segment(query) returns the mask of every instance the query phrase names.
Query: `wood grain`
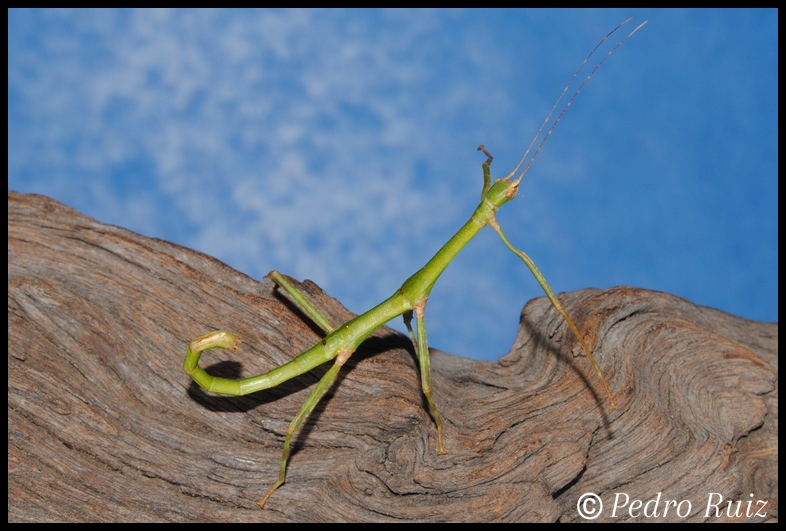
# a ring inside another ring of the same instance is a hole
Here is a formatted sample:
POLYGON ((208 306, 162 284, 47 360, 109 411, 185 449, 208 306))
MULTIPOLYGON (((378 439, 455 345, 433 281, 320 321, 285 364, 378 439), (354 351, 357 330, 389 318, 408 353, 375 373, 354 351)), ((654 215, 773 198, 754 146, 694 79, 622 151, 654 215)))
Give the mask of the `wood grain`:
MULTIPOLYGON (((98 222, 43 196, 8 193, 8 519, 19 521, 583 521, 576 508, 581 494, 597 492, 605 504, 598 521, 777 521, 778 477, 777 324, 748 321, 662 293, 627 287, 566 293, 559 297, 590 341, 620 408, 610 412, 603 390, 560 317, 543 297, 529 302, 522 311, 520 330, 510 353, 496 363, 470 360, 432 351, 434 394, 445 422, 446 457, 436 455, 436 429, 422 397, 413 349, 407 338, 387 328, 379 331, 353 356, 324 401, 296 436, 286 484, 272 496, 263 512, 254 503, 276 479, 284 431, 324 369, 320 368, 269 391, 245 397, 210 396, 197 387, 181 369, 187 342, 213 329, 227 328, 243 338, 239 352, 206 352, 201 363, 210 373, 228 377, 253 375, 287 361, 319 339, 317 329, 269 282, 258 282, 201 253, 98 222), (611 506, 620 492, 645 502, 661 495, 659 517, 632 516, 626 508, 612 515, 611 506), (710 493, 742 504, 741 515, 705 516, 710 493), (766 518, 744 515, 748 500, 766 500, 766 518), (667 499, 691 503, 689 513, 662 512, 667 499)), ((335 323, 352 315, 311 282, 297 283, 335 323)))

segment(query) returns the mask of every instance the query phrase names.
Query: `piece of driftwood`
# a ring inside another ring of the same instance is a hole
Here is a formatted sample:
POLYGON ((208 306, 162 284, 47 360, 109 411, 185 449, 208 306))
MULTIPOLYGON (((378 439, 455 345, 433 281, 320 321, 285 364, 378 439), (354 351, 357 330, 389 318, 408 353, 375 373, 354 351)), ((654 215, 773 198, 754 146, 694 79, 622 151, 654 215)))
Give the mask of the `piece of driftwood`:
MULTIPOLYGON (((589 339, 620 407, 614 412, 562 319, 543 297, 526 304, 513 350, 497 363, 470 360, 432 351, 434 394, 445 422, 446 456, 436 455, 436 430, 423 399, 410 339, 387 328, 377 332, 350 360, 327 397, 296 436, 286 482, 260 511, 255 502, 277 477, 284 431, 325 367, 268 391, 244 397, 214 397, 200 390, 181 369, 188 341, 213 329, 228 328, 244 340, 239 352, 214 351, 203 355, 202 365, 214 374, 230 377, 259 373, 287 361, 319 339, 317 329, 269 282, 258 282, 201 253, 98 222, 43 196, 8 193, 8 519, 19 521, 583 521, 577 509, 599 510, 596 503, 577 504, 581 496, 596 492, 604 504, 596 521, 777 521, 778 477, 777 324, 752 322, 661 293, 626 287, 565 293, 560 298, 589 339)), ((335 323, 352 315, 308 280, 299 285, 335 323)))

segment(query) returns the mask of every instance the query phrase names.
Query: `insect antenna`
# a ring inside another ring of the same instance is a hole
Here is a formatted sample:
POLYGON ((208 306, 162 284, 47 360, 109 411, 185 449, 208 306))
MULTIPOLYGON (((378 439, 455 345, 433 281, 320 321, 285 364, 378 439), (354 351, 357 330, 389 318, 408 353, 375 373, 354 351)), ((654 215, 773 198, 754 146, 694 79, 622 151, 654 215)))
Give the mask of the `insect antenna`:
MULTIPOLYGON (((551 134, 577 96, 599 68, 619 47, 649 21, 645 21, 637 27, 621 40, 600 60, 574 93, 570 99, 565 105, 547 132, 518 178, 512 183, 517 185, 526 173, 536 158, 551 134)), ((529 154, 560 103, 574 82, 589 60, 603 43, 623 26, 634 19, 631 17, 621 23, 607 34, 592 50, 578 68, 569 82, 565 87, 528 147, 525 153, 515 168, 505 179, 509 179, 517 173, 529 154)))

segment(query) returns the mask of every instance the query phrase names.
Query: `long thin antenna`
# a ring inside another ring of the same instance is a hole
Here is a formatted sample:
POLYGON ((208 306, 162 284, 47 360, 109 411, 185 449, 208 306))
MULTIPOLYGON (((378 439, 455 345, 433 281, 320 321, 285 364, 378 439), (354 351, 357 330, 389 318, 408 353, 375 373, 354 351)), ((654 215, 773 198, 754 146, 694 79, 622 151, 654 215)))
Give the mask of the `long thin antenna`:
MULTIPOLYGON (((587 83, 604 62, 627 40, 649 21, 645 21, 637 27, 619 42, 600 60, 578 88, 564 107, 549 129, 525 167, 519 176, 513 183, 517 185, 529 169, 553 131, 575 99, 587 83)), ((532 149, 560 103, 574 82, 589 60, 603 43, 613 34, 630 21, 634 19, 631 17, 620 24, 608 33, 593 49, 581 64, 571 79, 550 111, 521 159, 515 168, 505 179, 508 179, 516 174, 521 166, 529 155, 532 149)))

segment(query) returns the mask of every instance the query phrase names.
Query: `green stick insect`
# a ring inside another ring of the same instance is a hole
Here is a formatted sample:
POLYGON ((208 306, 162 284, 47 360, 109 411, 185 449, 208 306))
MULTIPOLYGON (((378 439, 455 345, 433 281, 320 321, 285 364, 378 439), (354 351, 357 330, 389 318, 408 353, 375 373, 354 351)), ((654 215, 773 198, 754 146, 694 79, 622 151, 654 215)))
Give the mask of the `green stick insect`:
POLYGON ((262 509, 270 496, 284 483, 292 437, 331 386, 341 368, 364 340, 390 320, 402 314, 419 359, 422 388, 437 428, 439 454, 446 454, 443 442, 443 422, 431 392, 430 362, 424 317, 426 303, 430 293, 441 273, 472 238, 487 224, 499 234, 505 245, 525 263, 555 308, 565 319, 603 385, 612 408, 616 409, 611 391, 593 355, 579 330, 559 301, 544 277, 530 257, 512 245, 497 222, 495 212, 517 195, 519 184, 552 132, 576 97, 596 71, 611 54, 647 22, 642 23, 609 51, 584 80, 561 111, 522 171, 515 180, 510 180, 516 175, 568 90, 591 57, 604 42, 632 18, 622 23, 604 37, 582 63, 554 105, 516 168, 507 176, 492 183, 490 169, 492 157, 482 144, 478 149, 488 157, 482 165, 484 183, 479 204, 470 218, 427 264, 405 281, 398 290, 382 303, 338 327, 334 327, 322 313, 296 288, 275 270, 268 275, 327 334, 322 340, 287 363, 260 375, 239 379, 228 379, 209 375, 198 364, 202 351, 214 348, 237 350, 239 342, 229 331, 213 331, 192 341, 188 347, 183 369, 206 391, 227 395, 239 396, 274 387, 331 360, 336 360, 313 390, 286 431, 278 479, 257 503, 262 509), (416 323, 416 332, 412 327, 413 313, 416 323))

